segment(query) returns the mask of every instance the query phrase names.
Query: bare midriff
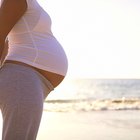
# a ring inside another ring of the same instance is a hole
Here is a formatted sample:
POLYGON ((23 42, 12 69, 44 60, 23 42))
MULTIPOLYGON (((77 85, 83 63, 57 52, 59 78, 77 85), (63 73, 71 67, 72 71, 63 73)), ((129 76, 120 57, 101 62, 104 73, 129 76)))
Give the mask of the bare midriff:
POLYGON ((46 79, 50 81, 54 88, 58 86, 62 81, 64 78, 64 76, 54 73, 40 69, 37 68, 22 62, 11 60, 6 60, 5 63, 10 63, 17 64, 25 66, 30 67, 34 69, 44 76, 46 79))

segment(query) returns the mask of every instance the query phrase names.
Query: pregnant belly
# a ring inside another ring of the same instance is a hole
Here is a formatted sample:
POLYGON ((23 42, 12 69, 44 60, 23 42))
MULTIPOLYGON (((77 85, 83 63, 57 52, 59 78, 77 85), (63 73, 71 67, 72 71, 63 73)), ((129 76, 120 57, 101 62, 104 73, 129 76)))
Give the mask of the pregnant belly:
POLYGON ((56 87, 61 83, 65 76, 64 76, 54 73, 47 71, 45 71, 41 69, 39 69, 30 65, 26 64, 22 62, 11 60, 6 60, 5 63, 12 63, 26 66, 30 67, 36 70, 37 71, 50 81, 54 88, 56 87))

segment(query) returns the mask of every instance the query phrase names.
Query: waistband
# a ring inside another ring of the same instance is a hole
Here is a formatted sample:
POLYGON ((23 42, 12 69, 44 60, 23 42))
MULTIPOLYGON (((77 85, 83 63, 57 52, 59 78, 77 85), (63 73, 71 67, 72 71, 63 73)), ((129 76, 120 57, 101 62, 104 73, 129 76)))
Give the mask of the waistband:
POLYGON ((6 66, 10 66, 12 68, 13 66, 13 69, 16 65, 20 70, 20 67, 22 71, 23 70, 25 69, 27 72, 27 69, 33 71, 33 73, 35 73, 40 79, 43 83, 50 91, 54 90, 54 88, 50 81, 37 71, 34 69, 34 68, 23 65, 16 64, 8 62, 9 63, 4 63, 1 67, 0 69, 4 68, 6 66))
POLYGON ((33 69, 35 73, 39 76, 45 85, 47 87, 51 90, 50 91, 54 90, 54 87, 49 80, 42 75, 42 74, 37 71, 33 69))

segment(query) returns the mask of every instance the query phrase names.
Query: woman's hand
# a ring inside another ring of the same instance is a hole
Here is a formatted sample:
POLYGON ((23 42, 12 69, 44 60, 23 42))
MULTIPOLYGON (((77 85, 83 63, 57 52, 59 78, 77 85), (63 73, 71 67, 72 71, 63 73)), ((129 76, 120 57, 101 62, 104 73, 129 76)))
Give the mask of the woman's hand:
POLYGON ((0 49, 1 54, 0 57, 1 55, 0 60, 1 65, 2 65, 8 52, 8 40, 6 39, 5 43, 2 47, 1 45, 0 49))

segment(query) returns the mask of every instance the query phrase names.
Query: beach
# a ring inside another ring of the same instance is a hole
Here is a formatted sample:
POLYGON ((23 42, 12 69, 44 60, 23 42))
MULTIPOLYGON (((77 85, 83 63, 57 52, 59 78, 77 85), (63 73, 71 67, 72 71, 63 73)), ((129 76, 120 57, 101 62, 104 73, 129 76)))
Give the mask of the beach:
MULTIPOLYGON (((52 93, 50 95, 47 99, 44 104, 44 109, 40 126, 39 131, 37 136, 37 140, 140 140, 140 80, 138 79, 81 79, 69 81, 61 87, 52 93)), ((2 119, 0 114, 0 130, 2 130, 2 119)))
POLYGON ((48 112, 44 111, 38 135, 37 140, 89 140, 139 140, 140 138, 140 111, 133 110, 130 110, 126 111, 103 111, 83 112, 48 112))
MULTIPOLYGON (((139 140, 140 138, 140 111, 138 110, 125 110, 122 111, 102 111, 82 112, 83 111, 77 112, 50 112, 44 111, 43 114, 38 134, 37 139, 38 140, 139 140)), ((2 120, 0 116, 0 130, 2 130, 2 120)))

